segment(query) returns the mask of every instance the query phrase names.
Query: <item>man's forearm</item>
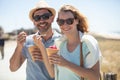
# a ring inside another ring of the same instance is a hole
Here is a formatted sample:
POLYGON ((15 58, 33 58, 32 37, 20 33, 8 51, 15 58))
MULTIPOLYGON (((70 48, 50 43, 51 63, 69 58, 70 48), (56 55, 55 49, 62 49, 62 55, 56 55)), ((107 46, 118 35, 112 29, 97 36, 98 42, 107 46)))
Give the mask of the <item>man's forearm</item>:
POLYGON ((18 47, 17 46, 13 55, 10 60, 10 70, 12 71, 16 71, 18 68, 19 70, 19 68, 24 61, 25 60, 22 55, 22 48, 18 47))

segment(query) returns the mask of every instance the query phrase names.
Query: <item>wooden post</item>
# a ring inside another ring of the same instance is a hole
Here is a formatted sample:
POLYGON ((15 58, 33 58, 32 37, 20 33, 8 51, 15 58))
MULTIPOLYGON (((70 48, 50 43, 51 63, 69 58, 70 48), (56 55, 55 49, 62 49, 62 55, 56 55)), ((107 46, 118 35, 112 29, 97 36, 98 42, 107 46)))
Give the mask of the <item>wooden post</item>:
POLYGON ((117 80, 117 74, 111 72, 109 73, 105 73, 104 71, 103 76, 103 80, 117 80))

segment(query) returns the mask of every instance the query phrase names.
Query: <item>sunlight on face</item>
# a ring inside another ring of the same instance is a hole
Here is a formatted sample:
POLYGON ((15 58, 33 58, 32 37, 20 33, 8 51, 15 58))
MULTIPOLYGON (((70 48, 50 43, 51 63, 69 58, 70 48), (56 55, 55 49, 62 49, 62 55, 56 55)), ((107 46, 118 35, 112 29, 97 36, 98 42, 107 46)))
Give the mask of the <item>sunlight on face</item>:
MULTIPOLYGON (((45 20, 43 19, 38 20, 40 21, 34 21, 34 24, 38 29, 41 33, 44 33, 48 31, 48 30, 51 26, 52 20, 54 18, 50 18, 53 16, 49 16, 49 18, 45 20)), ((36 11, 34 14, 34 16, 39 15, 39 16, 43 15, 47 13, 51 13, 49 11, 45 9, 43 9, 36 11)))
POLYGON ((76 27, 77 23, 76 19, 75 19, 73 14, 69 11, 65 12, 60 12, 58 15, 58 21, 57 22, 60 27, 61 30, 64 34, 69 33, 70 35, 71 31, 73 31, 77 30, 76 27))

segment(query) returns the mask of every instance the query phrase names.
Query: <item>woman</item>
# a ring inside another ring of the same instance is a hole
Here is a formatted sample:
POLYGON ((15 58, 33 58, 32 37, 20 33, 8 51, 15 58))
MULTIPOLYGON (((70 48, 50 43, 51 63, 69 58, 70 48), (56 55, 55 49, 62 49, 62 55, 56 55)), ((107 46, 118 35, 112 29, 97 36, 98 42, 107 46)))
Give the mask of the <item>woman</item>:
POLYGON ((83 77, 89 80, 99 80, 100 76, 100 64, 99 66, 100 51, 96 39, 91 36, 84 36, 84 33, 87 32, 88 32, 88 26, 85 18, 79 11, 79 10, 74 7, 70 5, 65 5, 59 10, 58 15, 57 22, 60 27, 61 31, 65 37, 65 38, 61 43, 59 47, 59 51, 58 54, 54 54, 50 56, 49 57, 49 62, 48 61, 48 57, 45 50, 44 45, 40 45, 42 44, 40 40, 42 39, 39 37, 35 37, 34 35, 34 40, 37 45, 38 43, 38 46, 43 54, 42 55, 46 66, 48 71, 52 78, 54 75, 56 80, 82 80, 81 77, 83 77), (81 63, 80 58, 82 58, 80 54, 81 51, 80 50, 81 44, 82 46, 83 61, 84 67, 80 66, 81 63), (56 67, 54 70, 53 67, 56 67), (55 66, 52 65, 55 64, 55 66), (50 64, 48 63, 50 62, 50 64))

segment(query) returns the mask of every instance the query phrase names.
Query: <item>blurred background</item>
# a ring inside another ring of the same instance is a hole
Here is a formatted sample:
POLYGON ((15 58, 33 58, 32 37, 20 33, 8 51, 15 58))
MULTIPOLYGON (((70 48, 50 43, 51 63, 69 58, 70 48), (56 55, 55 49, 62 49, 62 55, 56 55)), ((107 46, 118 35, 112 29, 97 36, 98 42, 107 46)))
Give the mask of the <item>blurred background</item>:
MULTIPOLYGON (((64 4, 70 4, 78 8, 80 11, 82 13, 87 17, 89 25, 89 34, 93 35, 98 41, 101 51, 103 56, 101 64, 101 71, 102 73, 105 72, 107 73, 112 72, 117 74, 117 80, 119 80, 120 76, 120 32, 120 4, 120 0, 101 0, 99 1, 91 0, 51 0, 46 0, 50 6, 54 7, 58 13, 59 8, 64 4)), ((24 31, 28 33, 28 35, 33 33, 35 32, 35 28, 33 24, 30 20, 28 14, 30 13, 29 12, 39 0, 19 0, 21 1, 13 0, 0 0, 0 34, 2 34, 2 36, 0 38, 4 38, 5 42, 4 43, 4 57, 2 60, 2 56, 0 51, 0 80, 25 80, 26 75, 25 74, 26 64, 23 65, 19 70, 15 72, 11 72, 9 69, 9 60, 13 53, 16 45, 16 36, 19 32, 24 31)), ((53 28, 58 29, 59 31, 59 27, 56 23, 56 17, 53 24, 53 28)))

